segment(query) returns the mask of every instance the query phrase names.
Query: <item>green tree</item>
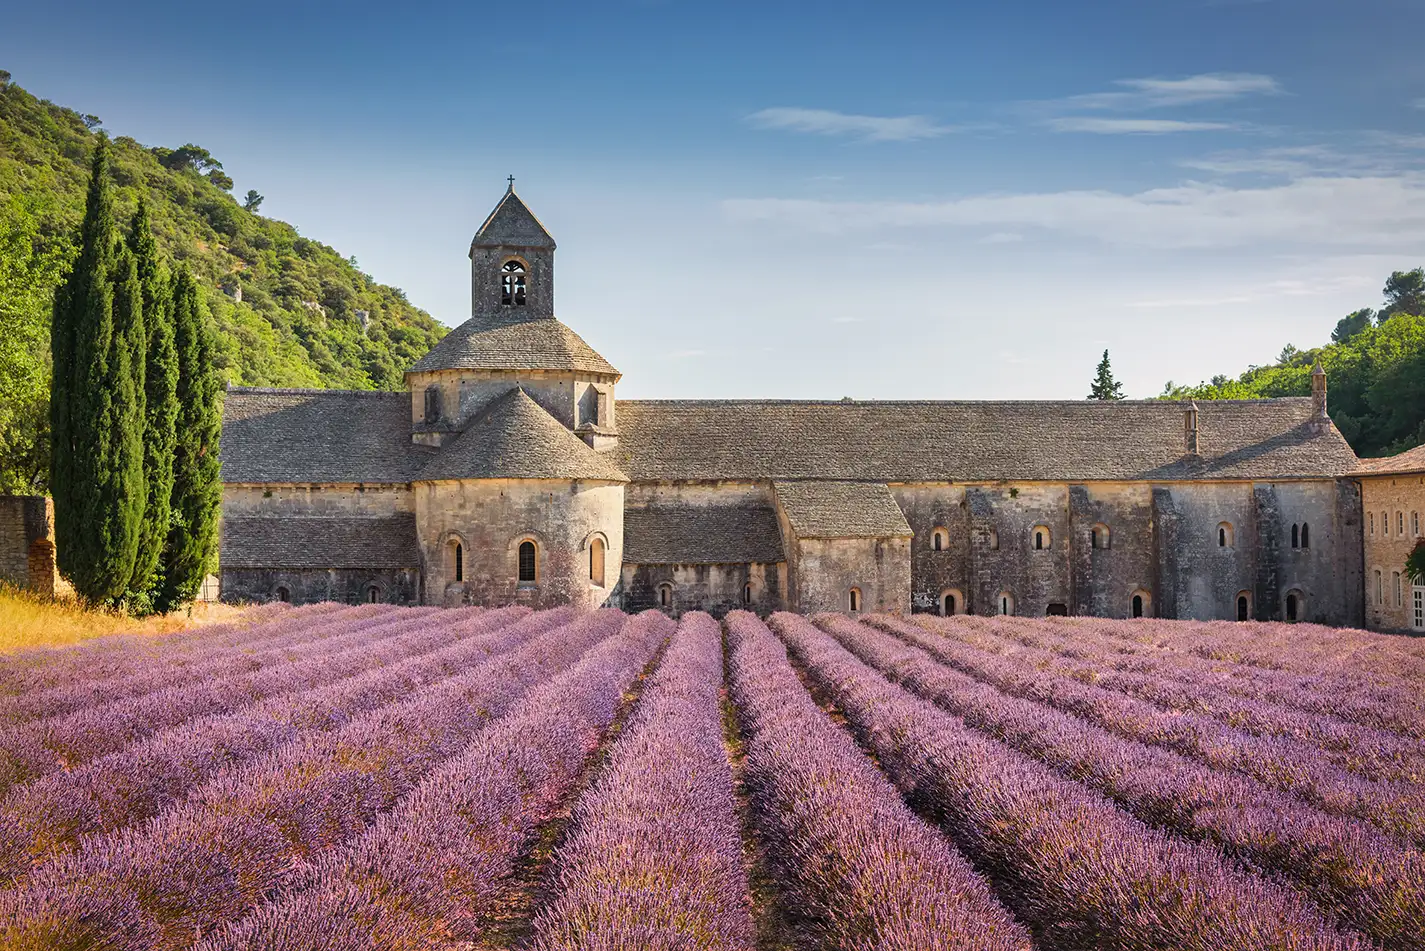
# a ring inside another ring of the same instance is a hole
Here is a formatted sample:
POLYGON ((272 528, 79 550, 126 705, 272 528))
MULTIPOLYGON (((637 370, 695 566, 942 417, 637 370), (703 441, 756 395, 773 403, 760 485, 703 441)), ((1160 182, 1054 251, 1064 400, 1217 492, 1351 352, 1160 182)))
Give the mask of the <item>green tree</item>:
POLYGON ((243 209, 249 212, 256 213, 265 199, 254 189, 250 189, 244 197, 242 204, 243 209))
POLYGON ((1096 375, 1088 399, 1093 400, 1107 400, 1112 401, 1124 399, 1121 386, 1114 378, 1110 364, 1109 351, 1105 350, 1098 365, 1096 375))
POLYGON ((1425 584, 1425 540, 1418 542, 1406 562, 1405 569, 1412 582, 1418 585, 1425 584))
POLYGON ((173 485, 173 462, 178 412, 177 393, 178 368, 173 326, 172 287, 160 260, 146 201, 141 198, 131 226, 128 246, 135 259, 142 295, 146 339, 144 371, 144 427, 143 450, 146 497, 133 574, 129 584, 129 601, 141 609, 150 602, 170 524, 170 504, 173 485))
POLYGON ((209 181, 219 188, 225 191, 230 191, 234 186, 234 180, 221 169, 212 169, 206 175, 209 181))
POLYGON ((1394 271, 1383 288, 1384 304, 1381 314, 1386 317, 1401 313, 1416 315, 1425 315, 1425 269, 1417 268, 1410 271, 1394 271))
POLYGON ((141 289, 134 257, 117 235, 110 196, 108 144, 102 137, 95 151, 85 217, 81 229, 80 254, 55 299, 52 334, 53 379, 51 394, 52 430, 57 436, 52 457, 51 481, 55 498, 57 552, 60 568, 84 598, 95 601, 112 600, 124 594, 133 569, 145 495, 142 466, 143 415, 141 405, 142 369, 135 371, 134 362, 145 346, 141 289))
POLYGON ((1341 319, 1337 324, 1331 335, 1332 341, 1338 343, 1349 341, 1374 325, 1375 311, 1370 308, 1363 308, 1352 313, 1341 319))
POLYGON ((196 281, 186 267, 179 270, 173 281, 173 324, 178 361, 177 396, 179 410, 174 460, 171 525, 163 557, 162 578, 155 607, 166 612, 194 598, 215 559, 221 490, 218 453, 221 424, 220 388, 213 366, 208 320, 196 281))

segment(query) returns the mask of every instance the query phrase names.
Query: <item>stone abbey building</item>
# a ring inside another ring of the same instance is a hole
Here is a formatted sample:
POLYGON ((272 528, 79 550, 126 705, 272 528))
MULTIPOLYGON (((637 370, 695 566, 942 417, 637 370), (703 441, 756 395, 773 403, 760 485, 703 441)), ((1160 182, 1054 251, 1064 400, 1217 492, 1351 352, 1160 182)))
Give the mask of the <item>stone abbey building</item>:
POLYGON ((434 604, 616 605, 628 610, 860 610, 1298 620, 1357 625, 1366 617, 1360 462, 1326 415, 1324 374, 1317 373, 1313 397, 1189 404, 1160 402, 617 401, 618 370, 554 315, 554 240, 511 188, 478 230, 470 248, 473 314, 408 371, 404 393, 232 388, 227 394, 223 438, 222 596, 229 600, 372 600, 434 604))

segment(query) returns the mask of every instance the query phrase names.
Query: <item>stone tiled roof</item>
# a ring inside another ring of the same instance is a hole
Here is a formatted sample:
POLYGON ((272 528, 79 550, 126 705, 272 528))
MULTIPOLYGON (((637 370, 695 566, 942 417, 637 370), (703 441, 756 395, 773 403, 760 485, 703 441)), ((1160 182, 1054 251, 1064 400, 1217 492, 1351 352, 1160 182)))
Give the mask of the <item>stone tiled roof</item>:
POLYGON ((221 444, 222 480, 231 483, 291 482, 296 483, 397 483, 409 481, 428 458, 428 450, 411 445, 411 403, 407 393, 356 391, 232 388, 226 394, 221 444))
POLYGON ((1395 474, 1425 472, 1425 444, 1394 456, 1362 460, 1356 474, 1361 475, 1395 474))
POLYGON ((547 479, 576 479, 626 482, 627 478, 608 455, 596 452, 551 416, 521 389, 515 388, 492 401, 458 438, 442 448, 420 473, 419 480, 506 478, 547 479))
POLYGON ((511 187, 478 230, 472 242, 472 246, 497 247, 501 246, 554 249, 556 245, 552 237, 511 187))
POLYGON ((795 534, 801 538, 909 537, 913 534, 902 511, 884 483, 797 481, 774 483, 776 496, 795 534))
POLYGON ((620 466, 634 480, 838 480, 880 482, 1038 480, 1047 481, 1245 479, 1336 477, 1357 469, 1357 457, 1334 427, 1314 427, 1310 398, 1199 402, 1200 457, 1185 453, 1184 404, 1166 401, 918 402, 620 401, 618 409, 620 466))
POLYGON ((617 378, 620 373, 572 330, 554 318, 519 319, 503 316, 475 316, 454 329, 412 367, 411 372, 457 369, 529 370, 534 369, 557 370, 608 375, 617 378))
POLYGON ((630 564, 725 564, 772 563, 785 560, 776 513, 770 505, 743 504, 710 506, 658 505, 625 509, 624 518, 624 562, 630 564))
POLYGON ((260 568, 323 569, 327 568, 372 569, 419 568, 421 563, 414 514, 407 513, 384 517, 226 517, 222 520, 220 539, 220 565, 225 568, 255 567, 260 568))

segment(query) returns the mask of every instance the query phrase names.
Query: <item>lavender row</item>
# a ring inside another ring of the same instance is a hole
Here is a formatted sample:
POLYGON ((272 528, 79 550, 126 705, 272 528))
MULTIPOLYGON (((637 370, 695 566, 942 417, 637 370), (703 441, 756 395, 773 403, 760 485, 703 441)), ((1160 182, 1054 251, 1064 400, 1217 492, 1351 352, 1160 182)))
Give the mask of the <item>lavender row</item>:
POLYGON ((349 676, 384 662, 392 655, 432 649, 443 643, 443 627, 447 620, 437 609, 421 609, 383 617, 373 627, 369 621, 354 635, 330 638, 322 643, 330 645, 335 654, 325 649, 302 661, 274 665, 243 674, 219 676, 82 709, 71 714, 0 731, 0 793, 61 769, 72 769, 99 756, 115 752, 166 729, 200 717, 233 712, 264 699, 300 691, 341 676, 349 676), (420 626, 411 634, 395 639, 391 635, 412 621, 420 626))
MULTIPOLYGON (((1208 717, 1184 712, 1167 712, 1141 700, 1009 660, 953 640, 930 637, 917 641, 939 660, 1010 695, 1025 697, 1068 712, 1125 737, 1170 749, 1217 768, 1247 774, 1272 787, 1287 790, 1330 813, 1363 819, 1411 842, 1425 841, 1425 791, 1410 783, 1374 782, 1337 766, 1310 744, 1280 737, 1261 737, 1231 728, 1208 717)), ((900 622, 885 619, 884 623, 899 629, 900 622)))
POLYGON ((0 668, 0 695, 11 696, 62 686, 81 680, 97 682, 147 669, 158 663, 174 664, 204 658, 213 651, 255 646, 339 614, 351 617, 371 616, 386 606, 364 605, 357 607, 324 603, 292 609, 248 627, 237 623, 214 626, 207 634, 191 633, 185 639, 170 635, 158 637, 133 635, 97 638, 79 645, 33 652, 29 662, 11 663, 0 668))
POLYGON ((816 623, 873 668, 1000 741, 1102 791, 1139 818, 1190 837, 1216 843, 1253 866, 1296 877, 1319 902, 1390 949, 1417 948, 1425 926, 1425 859, 1418 850, 1401 848, 1394 840, 1354 821, 1326 814, 1239 774, 1220 771, 1162 749, 1123 739, 1060 711, 1002 693, 936 661, 924 651, 871 628, 836 616, 819 617, 816 623))
POLYGON ((571 834, 558 852, 554 900, 536 917, 533 951, 617 951, 633 947, 649 951, 752 951, 753 931, 732 774, 723 743, 720 697, 723 676, 722 639, 719 624, 707 614, 686 614, 655 676, 646 684, 634 714, 618 740, 598 781, 576 803, 571 834))
MULTIPOLYGON (((1208 684, 1220 691, 1256 703, 1269 703, 1325 718, 1328 722, 1343 721, 1398 734, 1413 744, 1425 738, 1425 703, 1418 685, 1385 682, 1379 677, 1339 672, 1305 675, 1282 670, 1271 670, 1159 648, 1141 641, 1127 641, 1105 632, 1126 629, 1139 631, 1144 638, 1154 631, 1167 630, 1169 639, 1179 623, 1137 622, 1129 624, 1077 618, 1069 621, 1041 619, 1011 627, 990 620, 982 632, 996 631, 1022 641, 1048 639, 1065 650, 1092 659, 1103 658, 1117 668, 1171 677, 1187 685, 1208 684)), ((968 627, 958 618, 939 628, 958 637, 968 627)))
MULTIPOLYGON (((0 721, 16 727, 179 686, 255 672, 265 668, 341 649, 345 643, 369 630, 407 616, 406 609, 383 606, 379 613, 333 612, 309 620, 291 616, 271 626, 270 636, 257 644, 208 652, 197 658, 177 658, 165 655, 153 655, 138 669, 95 680, 85 671, 77 673, 65 684, 0 700, 0 721)), ((426 615, 438 609, 426 608, 414 610, 426 615)))
POLYGON ((143 826, 86 839, 79 850, 47 860, 18 889, 0 894, 0 947, 83 947, 169 949, 188 947, 196 937, 242 914, 292 878, 298 862, 358 835, 492 720, 506 712, 533 686, 573 664, 586 650, 618 629, 625 618, 618 611, 601 611, 550 632, 400 703, 359 717, 335 733, 314 735, 220 774, 190 794, 189 799, 143 826))
POLYGON ((731 687, 746 738, 746 772, 758 831, 767 841, 771 862, 791 893, 789 904, 826 947, 848 951, 871 948, 893 951, 1028 949, 1029 936, 995 899, 988 886, 944 836, 913 815, 898 792, 807 693, 789 663, 785 649, 754 615, 733 611, 725 621, 731 647, 730 663, 731 687))
MULTIPOLYGON (((1133 665, 1131 669, 1117 669, 1113 657, 1096 652, 1093 645, 1076 644, 1042 635, 1035 625, 999 625, 987 628, 983 640, 952 636, 1023 666, 1035 668, 1137 698, 1169 712, 1192 711, 1257 736, 1278 737, 1308 742, 1335 765, 1376 781, 1417 782, 1425 777, 1425 750, 1420 743, 1390 732, 1348 722, 1326 714, 1311 713, 1219 689, 1207 678, 1174 675, 1173 670, 1148 659, 1133 665)), ((945 632, 948 625, 921 621, 920 627, 945 632)))
POLYGON ((532 691, 502 719, 480 734, 461 754, 428 777, 406 801, 353 843, 318 858, 277 898, 198 943, 200 951, 244 949, 284 951, 404 951, 415 948, 457 947, 479 938, 491 922, 501 899, 509 894, 519 857, 528 849, 540 823, 570 794, 602 734, 614 720, 622 693, 671 632, 672 622, 650 611, 628 621, 621 633, 590 651, 575 667, 532 691))
POLYGON ((1240 951, 1366 951, 1368 941, 1340 931, 1303 895, 1240 868, 1213 849, 1156 831, 1092 791, 967 726, 959 719, 887 681, 802 617, 780 614, 773 616, 774 627, 871 746, 881 764, 906 793, 937 812, 966 852, 1000 882, 1012 910, 1035 926, 1048 946, 1128 951, 1216 951, 1228 947, 1240 951))
POLYGON ((74 770, 54 773, 12 791, 0 804, 0 878, 17 878, 51 853, 73 849, 83 837, 135 825, 158 814, 219 771, 301 739, 303 735, 338 729, 356 716, 401 700, 416 690, 481 663, 560 623, 560 612, 546 612, 515 625, 529 609, 508 607, 437 628, 446 647, 398 660, 354 677, 266 701, 239 713, 204 718, 153 737, 143 743, 90 762, 74 770))

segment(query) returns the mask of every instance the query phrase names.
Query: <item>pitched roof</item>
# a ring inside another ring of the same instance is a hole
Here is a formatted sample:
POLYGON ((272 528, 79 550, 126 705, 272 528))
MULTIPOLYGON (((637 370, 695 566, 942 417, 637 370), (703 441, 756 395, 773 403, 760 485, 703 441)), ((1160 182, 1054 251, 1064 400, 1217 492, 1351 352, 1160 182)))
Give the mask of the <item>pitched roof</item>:
POLYGON ((801 538, 909 537, 913 534, 901 509, 885 484, 837 481, 775 482, 776 496, 796 535, 801 538))
POLYGON ((1031 480, 1057 481, 1231 479, 1336 477, 1357 469, 1357 458, 1336 429, 1313 426, 1310 398, 1199 402, 1200 457, 1185 453, 1184 405, 1168 401, 921 402, 621 401, 618 408, 620 467, 635 480, 841 480, 881 482, 1031 480))
POLYGON ((414 513, 378 517, 223 517, 220 531, 220 564, 226 568, 344 568, 367 569, 419 568, 421 564, 414 513))
POLYGON ((500 247, 545 248, 552 249, 556 247, 554 239, 515 192, 512 185, 492 211, 476 233, 472 241, 472 247, 500 247))
POLYGON ((682 505, 656 505, 625 509, 623 561, 629 564, 725 564, 773 563, 785 560, 776 513, 769 504, 746 503, 737 505, 696 506, 682 505))
POLYGON ((607 455, 596 452, 556 420, 521 389, 514 388, 491 402, 457 439, 442 448, 420 473, 419 480, 503 478, 546 479, 577 479, 627 482, 627 478, 607 455))
POLYGON ((517 319, 512 317, 483 315, 473 317, 451 331, 411 368, 411 372, 453 369, 489 369, 512 370, 543 369, 602 374, 618 377, 620 373, 570 328, 553 318, 517 319))
POLYGON ((1374 475, 1425 472, 1425 444, 1394 456, 1362 460, 1356 474, 1361 475, 1374 475))
POLYGON ((324 390, 233 388, 226 393, 221 444, 222 480, 229 483, 291 482, 296 483, 375 483, 408 482, 424 463, 429 451, 411 443, 411 405, 408 393, 324 390))

